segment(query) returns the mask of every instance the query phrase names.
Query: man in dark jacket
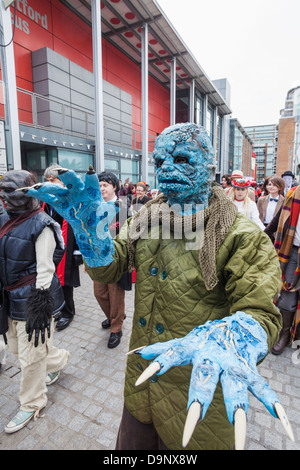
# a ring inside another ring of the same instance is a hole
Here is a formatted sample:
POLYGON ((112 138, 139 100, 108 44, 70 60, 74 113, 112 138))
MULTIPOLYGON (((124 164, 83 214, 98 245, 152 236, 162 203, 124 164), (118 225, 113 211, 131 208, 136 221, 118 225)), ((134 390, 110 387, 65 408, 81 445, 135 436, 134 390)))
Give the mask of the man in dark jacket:
POLYGON ((139 182, 136 187, 136 195, 137 196, 132 199, 131 211, 135 213, 140 209, 142 205, 146 204, 147 202, 151 200, 151 199, 152 198, 147 195, 147 189, 146 185, 142 182, 139 182))
MULTIPOLYGON (((61 227, 66 249, 61 260, 59 260, 56 270, 59 279, 63 290, 65 303, 60 312, 56 317, 57 322, 56 327, 57 330, 62 330, 69 326, 73 319, 75 314, 74 293, 74 288, 80 286, 80 282, 79 265, 82 264, 82 257, 77 245, 72 227, 55 210, 51 205, 45 203, 44 208, 45 212, 51 216, 61 227)), ((54 183, 63 184, 58 177, 57 168, 61 168, 57 165, 53 164, 44 171, 44 180, 54 183)))
POLYGON ((68 351, 54 347, 52 343, 53 315, 61 309, 64 301, 60 284, 56 274, 53 259, 53 254, 56 247, 64 248, 60 227, 46 214, 42 210, 37 200, 29 198, 17 189, 36 182, 33 177, 28 171, 10 171, 3 175, 0 182, 1 196, 6 206, 6 213, 0 216, 0 280, 7 298, 7 312, 1 311, 1 333, 7 335, 8 350, 17 356, 21 365, 22 374, 19 397, 20 401, 20 410, 5 428, 5 432, 13 433, 24 427, 47 403, 47 386, 57 380, 60 370, 66 365, 69 355, 68 351), (4 322, 6 317, 7 323, 5 328, 4 322))

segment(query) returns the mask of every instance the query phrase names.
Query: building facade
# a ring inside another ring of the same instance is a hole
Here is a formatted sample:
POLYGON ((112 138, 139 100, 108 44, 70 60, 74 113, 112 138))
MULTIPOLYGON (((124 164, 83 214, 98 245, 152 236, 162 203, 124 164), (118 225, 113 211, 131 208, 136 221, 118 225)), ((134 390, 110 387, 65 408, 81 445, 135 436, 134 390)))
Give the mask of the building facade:
POLYGON ((266 177, 276 174, 277 141, 277 136, 278 132, 276 123, 270 125, 246 126, 245 130, 253 142, 253 151, 256 156, 256 179, 258 183, 262 183, 266 177))
MULTIPOLYGON (((7 26, 7 12, 9 11, 13 37, 12 45, 6 48, 6 54, 12 46, 15 68, 16 100, 21 157, 21 167, 35 171, 41 182, 44 170, 49 164, 56 162, 83 175, 89 164, 93 164, 97 171, 110 170, 123 180, 128 178, 135 183, 145 179, 153 188, 156 184, 154 168, 151 156, 156 136, 166 127, 177 122, 196 122, 206 127, 216 151, 217 168, 220 172, 222 158, 225 153, 223 120, 231 112, 224 97, 210 80, 180 38, 155 0, 108 0, 101 2, 94 0, 16 0, 9 10, 3 11, 1 21, 7 26), (99 32, 102 46, 99 48, 99 32)), ((8 141, 11 133, 7 124, 13 99, 7 95, 8 89, 9 61, 2 51, 1 59, 2 79, 0 89, 0 119, 4 122, 6 143, 6 169, 3 150, 0 171, 17 167, 14 153, 9 149, 8 141)), ((2 37, 3 44, 7 38, 2 37)))
POLYGON ((250 177, 254 179, 256 177, 255 158, 253 154, 253 143, 251 139, 245 130, 237 119, 230 119, 230 127, 229 150, 229 164, 228 173, 231 173, 235 170, 241 170, 246 177, 250 177))
POLYGON ((285 171, 289 170, 294 173, 295 177, 299 179, 300 172, 299 168, 300 162, 300 86, 292 88, 288 91, 285 103, 285 107, 280 112, 280 118, 278 126, 278 146, 277 153, 276 172, 279 176, 285 171))

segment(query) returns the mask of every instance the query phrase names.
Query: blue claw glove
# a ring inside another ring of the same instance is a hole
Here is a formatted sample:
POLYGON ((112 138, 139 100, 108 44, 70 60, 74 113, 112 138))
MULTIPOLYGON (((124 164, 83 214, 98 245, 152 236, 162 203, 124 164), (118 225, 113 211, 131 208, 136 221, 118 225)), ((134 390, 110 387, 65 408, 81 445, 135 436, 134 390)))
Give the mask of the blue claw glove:
POLYGON ((38 184, 30 188, 22 188, 26 193, 31 196, 44 202, 48 203, 72 226, 79 249, 86 262, 90 267, 103 266, 109 265, 113 261, 114 249, 114 244, 108 228, 111 222, 118 212, 118 208, 113 203, 109 202, 105 203, 102 197, 98 178, 95 172, 91 169, 86 173, 84 182, 77 176, 73 170, 68 170, 62 169, 58 171, 60 180, 65 184, 63 185, 50 183, 38 184))
POLYGON ((188 410, 195 401, 200 404, 200 419, 203 419, 214 395, 215 389, 220 377, 226 409, 229 421, 233 425, 235 412, 241 408, 246 414, 248 407, 248 390, 262 402, 274 417, 278 418, 274 406, 279 401, 276 394, 269 386, 265 379, 257 372, 256 364, 268 353, 267 337, 266 333, 259 323, 249 315, 238 311, 235 315, 226 317, 221 320, 210 321, 201 326, 197 327, 184 337, 180 339, 176 339, 163 343, 158 343, 136 350, 135 353, 139 354, 145 359, 151 360, 155 359, 139 378, 136 385, 140 384, 147 378, 155 373, 162 375, 172 367, 182 365, 193 364, 190 384, 188 402, 188 410))

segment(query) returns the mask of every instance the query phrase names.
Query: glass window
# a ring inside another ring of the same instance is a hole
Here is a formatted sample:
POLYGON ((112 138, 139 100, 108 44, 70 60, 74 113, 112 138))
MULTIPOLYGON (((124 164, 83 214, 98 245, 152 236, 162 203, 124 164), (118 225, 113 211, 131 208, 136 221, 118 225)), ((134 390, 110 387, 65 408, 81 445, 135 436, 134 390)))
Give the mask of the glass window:
POLYGON ((110 170, 119 172, 119 159, 111 159, 105 158, 105 170, 110 171, 110 170))
POLYGON ((217 123, 216 150, 216 162, 218 171, 222 170, 221 169, 222 149, 222 135, 223 119, 218 114, 217 119, 217 123))
POLYGON ((29 171, 34 171, 37 177, 37 182, 42 182, 43 178, 44 170, 53 163, 57 163, 57 149, 49 148, 40 148, 37 150, 30 150, 22 152, 22 167, 24 167, 29 171))
POLYGON ((139 174, 139 161, 128 159, 123 159, 125 158, 121 159, 121 173, 129 173, 137 175, 139 174))
POLYGON ((53 165, 51 164, 57 163, 57 149, 48 149, 48 166, 53 165))
POLYGON ((214 132, 214 113, 213 109, 209 106, 208 105, 207 110, 206 129, 210 137, 212 145, 214 145, 214 137, 215 139, 214 132))
POLYGON ((38 151, 34 151, 26 152, 26 161, 27 167, 28 169, 37 171, 38 170, 43 170, 47 167, 46 160, 46 150, 36 150, 38 151))
POLYGON ((176 122, 188 122, 189 120, 189 99, 188 90, 183 90, 185 91, 179 91, 177 92, 176 103, 176 122))
POLYGON ((203 99, 197 92, 195 95, 195 123, 198 125, 203 125, 203 99))
POLYGON ((60 149, 58 149, 58 162, 62 167, 72 169, 77 172, 85 172, 89 169, 89 165, 93 165, 93 154, 84 153, 82 152, 76 152, 60 149))

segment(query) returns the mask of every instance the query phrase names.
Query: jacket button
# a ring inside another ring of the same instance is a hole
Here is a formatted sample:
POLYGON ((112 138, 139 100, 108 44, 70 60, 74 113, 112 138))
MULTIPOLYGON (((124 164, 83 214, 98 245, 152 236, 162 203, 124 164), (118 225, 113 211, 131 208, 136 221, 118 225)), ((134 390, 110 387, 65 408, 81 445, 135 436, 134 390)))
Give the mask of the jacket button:
POLYGON ((165 280, 167 276, 167 272, 165 271, 163 271, 162 274, 161 278, 163 279, 161 280, 165 280))
POLYGON ((149 381, 153 383, 156 383, 158 380, 159 379, 157 375, 153 375, 153 376, 149 378, 149 381))
POLYGON ((139 324, 141 327, 145 327, 147 322, 146 323, 146 319, 142 317, 139 319, 139 324))
POLYGON ((152 276, 156 276, 158 273, 158 269, 157 267, 153 267, 150 269, 150 273, 152 276))
POLYGON ((164 331, 164 326, 161 324, 157 324, 155 328, 155 329, 158 334, 162 334, 164 331))

